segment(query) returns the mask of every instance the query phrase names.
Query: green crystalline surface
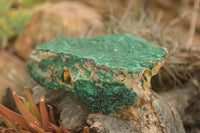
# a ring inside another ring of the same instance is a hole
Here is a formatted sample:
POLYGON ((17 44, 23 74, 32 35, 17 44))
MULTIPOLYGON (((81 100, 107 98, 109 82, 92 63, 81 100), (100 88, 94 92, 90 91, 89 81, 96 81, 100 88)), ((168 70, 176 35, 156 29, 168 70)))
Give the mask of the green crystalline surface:
POLYGON ((55 56, 42 58, 39 62, 35 62, 34 59, 28 64, 28 70, 33 79, 41 85, 49 89, 64 89, 68 91, 73 92, 89 109, 94 110, 100 110, 105 114, 109 114, 113 111, 116 112, 120 112, 122 106, 123 107, 128 108, 129 106, 134 105, 136 101, 137 93, 132 91, 132 88, 127 88, 121 81, 117 82, 112 79, 114 74, 113 68, 122 68, 128 72, 139 72, 145 68, 152 68, 155 61, 163 61, 163 56, 167 54, 167 51, 160 47, 153 46, 149 43, 131 34, 127 33, 122 33, 120 34, 103 35, 93 38, 84 38, 82 39, 78 38, 70 39, 70 38, 61 36, 54 40, 38 46, 37 45, 36 50, 40 50, 49 51, 58 54, 55 56), (84 59, 92 59, 101 66, 104 65, 108 65, 109 69, 105 69, 103 73, 100 69, 96 69, 95 72, 98 76, 99 80, 91 79, 91 72, 84 65, 87 60, 84 59), (73 73, 71 79, 74 87, 69 87, 65 85, 60 82, 61 81, 68 84, 68 81, 64 81, 63 76, 65 66, 73 73), (80 76, 80 70, 78 69, 84 70, 84 74, 80 76), (80 68, 75 67, 76 62, 80 65, 80 68), (53 76, 53 71, 55 71, 55 75, 53 76), (70 56, 65 56, 65 54, 70 56))
POLYGON ((54 57, 49 57, 45 58, 38 63, 30 62, 28 65, 29 74, 32 76, 35 81, 41 85, 49 89, 53 89, 55 88, 60 89, 64 89, 68 91, 72 92, 90 109, 94 111, 99 110, 103 112, 105 114, 109 114, 113 111, 118 112, 120 112, 121 108, 119 107, 123 107, 127 108, 131 105, 134 105, 136 100, 137 94, 130 89, 126 87, 123 83, 117 82, 116 82, 111 79, 114 73, 111 70, 109 73, 110 77, 104 73, 100 72, 100 70, 97 70, 96 72, 101 80, 103 81, 98 80, 90 79, 92 80, 85 79, 85 77, 89 77, 91 73, 90 71, 83 67, 84 61, 80 60, 77 58, 73 56, 69 57, 64 59, 66 60, 62 60, 63 56, 64 55, 58 55, 54 57), (68 87, 58 82, 63 80, 64 67, 70 68, 70 69, 73 73, 73 77, 71 77, 73 82, 73 88, 68 87), (79 69, 78 69, 73 65, 77 62, 79 62, 82 69, 85 69, 85 72, 84 77, 79 77, 78 80, 74 81, 74 79, 79 73, 79 69), (56 70, 56 76, 50 78, 50 79, 45 77, 44 75, 48 73, 49 73, 51 67, 52 70, 56 70), (42 72, 37 72, 38 68, 42 72), (110 79, 110 82, 106 81, 110 79), (101 86, 98 85, 101 84, 101 86))
POLYGON ((153 67, 154 61, 163 61, 163 56, 167 54, 167 51, 160 47, 157 47, 152 45, 148 42, 141 39, 131 34, 127 33, 122 33, 118 34, 102 35, 97 37, 91 38, 75 38, 71 39, 67 37, 61 36, 54 40, 41 45, 37 45, 36 49, 40 49, 53 52, 60 54, 62 53, 65 54, 76 56, 80 58, 92 59, 97 63, 99 63, 99 66, 106 65, 108 65, 111 69, 116 68, 122 68, 125 70, 123 71, 132 72, 138 72, 142 71, 144 67, 152 69, 151 68, 153 67))
POLYGON ((120 107, 126 106, 124 107, 127 108, 131 105, 134 105, 136 100, 137 94, 137 93, 131 91, 130 89, 126 88, 124 84, 115 82, 114 83, 110 83, 104 82, 101 86, 96 86, 97 81, 92 81, 78 80, 74 83, 75 87, 75 92, 76 96, 92 110, 100 110, 105 114, 109 114, 113 111, 119 113, 121 109, 120 107))

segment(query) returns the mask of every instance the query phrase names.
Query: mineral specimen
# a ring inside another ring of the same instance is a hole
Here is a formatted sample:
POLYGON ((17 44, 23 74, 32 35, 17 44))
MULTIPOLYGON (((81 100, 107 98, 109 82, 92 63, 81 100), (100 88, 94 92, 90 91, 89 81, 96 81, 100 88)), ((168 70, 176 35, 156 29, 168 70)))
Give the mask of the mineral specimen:
POLYGON ((28 68, 30 74, 37 83, 49 89, 64 89, 74 93, 90 110, 103 112, 104 114, 108 114, 119 117, 131 119, 131 118, 135 117, 134 113, 135 108, 149 100, 151 92, 150 89, 150 83, 151 77, 157 73, 164 63, 163 57, 168 53, 164 48, 154 46, 147 42, 129 33, 118 34, 103 35, 92 38, 82 38, 84 39, 76 38, 70 39, 70 38, 61 36, 54 40, 38 46, 36 48, 32 53, 30 57, 31 59, 28 68))

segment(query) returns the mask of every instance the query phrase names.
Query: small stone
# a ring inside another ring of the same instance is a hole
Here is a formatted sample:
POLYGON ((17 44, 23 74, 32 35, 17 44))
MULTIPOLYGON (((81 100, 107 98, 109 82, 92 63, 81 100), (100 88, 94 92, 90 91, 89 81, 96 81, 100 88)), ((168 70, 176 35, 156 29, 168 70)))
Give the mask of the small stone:
POLYGON ((79 39, 80 38, 71 39, 63 36, 59 37, 55 40, 48 42, 42 45, 37 46, 30 56, 31 60, 28 66, 29 73, 37 83, 49 89, 64 89, 74 93, 91 111, 100 111, 106 114, 114 115, 118 117, 131 119, 131 118, 135 117, 134 112, 134 104, 138 105, 149 100, 151 92, 150 89, 150 83, 151 77, 157 73, 164 63, 163 56, 167 55, 167 51, 160 47, 156 47, 145 41, 131 34, 126 33, 103 35, 93 38, 89 38, 79 39))
POLYGON ((96 122, 92 124, 90 128, 95 132, 98 133, 106 133, 106 129, 105 128, 101 123, 97 122, 96 122))

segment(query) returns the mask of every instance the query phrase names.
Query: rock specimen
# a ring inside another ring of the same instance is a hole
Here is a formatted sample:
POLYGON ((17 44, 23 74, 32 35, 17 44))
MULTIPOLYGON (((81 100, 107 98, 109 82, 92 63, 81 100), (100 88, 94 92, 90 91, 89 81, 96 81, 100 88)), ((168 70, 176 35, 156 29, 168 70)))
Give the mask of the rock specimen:
POLYGON ((27 60, 30 54, 34 49, 36 45, 49 41, 54 39, 60 35, 62 35, 70 37, 81 37, 85 32, 85 36, 91 32, 90 36, 94 36, 99 34, 100 30, 104 27, 100 20, 102 18, 101 17, 97 12, 96 10, 86 5, 79 2, 70 1, 66 1, 64 2, 60 2, 52 4, 49 5, 44 8, 40 9, 34 13, 32 17, 28 23, 25 28, 18 37, 14 44, 14 52, 20 57, 25 60, 27 60))
POLYGON ((149 93, 151 76, 155 75, 164 63, 163 58, 167 53, 163 48, 154 46, 147 42, 127 33, 119 34, 104 35, 93 38, 85 39, 72 39, 62 36, 53 41, 48 42, 42 45, 36 47, 31 56, 31 61, 28 65, 29 72, 33 79, 43 86, 50 89, 64 89, 73 92, 81 101, 87 105, 89 109, 101 111, 105 114, 120 115, 124 118, 129 118, 131 114, 127 114, 132 108, 136 101, 139 102, 149 99, 149 93))
MULTIPOLYGON (((87 123, 94 132, 116 133, 116 129, 113 127, 119 126, 121 132, 139 132, 143 133, 150 132, 161 133, 165 132, 170 133, 185 133, 183 126, 178 114, 176 112, 170 105, 150 89, 150 83, 151 77, 157 73, 164 63, 163 57, 168 53, 164 48, 154 46, 147 42, 131 34, 125 33, 120 34, 103 35, 93 38, 88 38, 82 39, 76 38, 72 39, 62 36, 54 40, 38 46, 36 48, 32 53, 30 57, 31 59, 28 68, 30 74, 35 81, 42 86, 49 89, 49 90, 45 92, 52 91, 53 94, 58 95, 55 90, 61 90, 63 89, 71 92, 93 113, 97 112, 92 118, 90 114, 86 119, 87 123), (120 128, 120 124, 124 124, 123 128, 120 128), (100 115, 97 113, 102 113, 105 115, 100 115), (110 116, 118 117, 116 119, 110 116), (130 126, 134 129, 131 131, 130 126), (112 124, 116 122, 119 124, 112 124), (129 125, 125 124, 127 121, 129 125)), ((61 120, 73 126, 67 128, 81 127, 81 123, 73 124, 68 120, 73 118, 77 119, 76 115, 68 115, 69 119, 63 116, 67 113, 61 113, 61 120)), ((74 107, 79 107, 81 121, 88 112, 84 107, 75 104, 74 107)), ((61 112, 76 112, 73 107, 65 106, 61 112)), ((63 100, 59 106, 66 102, 63 100)), ((65 95, 65 97, 72 97, 69 95, 65 95)), ((50 96, 53 98, 54 95, 50 96)))

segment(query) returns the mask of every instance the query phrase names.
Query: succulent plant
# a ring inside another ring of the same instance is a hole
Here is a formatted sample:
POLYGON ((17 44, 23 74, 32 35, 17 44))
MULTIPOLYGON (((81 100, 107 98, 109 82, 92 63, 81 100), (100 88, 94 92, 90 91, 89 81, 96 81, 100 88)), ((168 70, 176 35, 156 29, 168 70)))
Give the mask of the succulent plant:
MULTIPOLYGON (((25 90, 28 100, 20 96, 19 96, 14 92, 13 91, 13 96, 17 107, 19 111, 21 114, 16 113, 11 110, 0 104, 0 116, 3 120, 7 127, 7 128, 0 126, 0 131, 4 131, 6 133, 55 133, 71 133, 66 129, 65 129, 61 121, 58 121, 60 125, 60 127, 56 125, 56 121, 54 117, 54 114, 53 109, 49 104, 48 106, 49 110, 48 112, 46 106, 43 95, 40 100, 40 106, 39 104, 40 109, 38 109, 31 94, 31 93, 27 87, 25 87, 25 90)), ((89 133, 89 127, 86 126, 83 131, 83 133, 89 133)))

